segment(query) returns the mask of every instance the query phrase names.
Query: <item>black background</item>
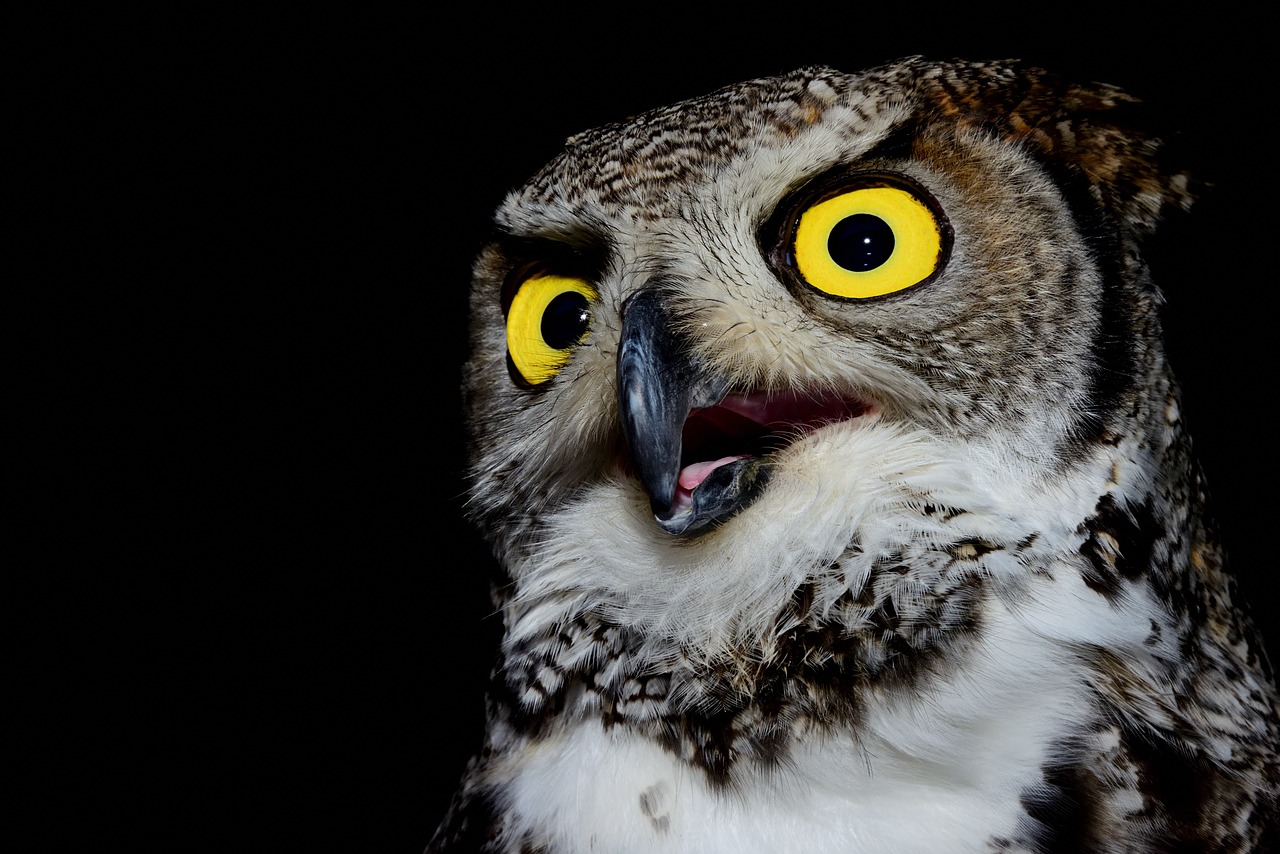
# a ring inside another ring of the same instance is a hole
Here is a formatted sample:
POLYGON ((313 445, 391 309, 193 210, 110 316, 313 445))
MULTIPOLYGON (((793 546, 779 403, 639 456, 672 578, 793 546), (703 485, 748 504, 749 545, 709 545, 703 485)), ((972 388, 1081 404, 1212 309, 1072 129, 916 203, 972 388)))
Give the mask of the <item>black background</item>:
POLYGON ((164 319, 132 346, 147 366, 148 389, 173 402, 145 434, 159 486, 147 495, 172 522, 168 549, 144 549, 164 568, 163 597, 126 636, 167 663, 137 675, 142 690, 164 686, 154 714, 161 762, 201 781, 176 807, 195 835, 274 850, 421 852, 480 733, 483 687, 499 626, 488 610, 488 554, 463 521, 458 375, 463 357, 469 267, 495 205, 577 131, 744 79, 820 62, 851 71, 908 54, 1027 59, 1073 75, 1119 84, 1165 108, 1219 188, 1179 234, 1166 286, 1174 357, 1186 384, 1187 408, 1246 597, 1277 648, 1270 511, 1261 498, 1275 471, 1271 315, 1275 184, 1262 73, 1261 27, 1251 20, 1166 21, 1167 41, 1141 21, 1023 19, 983 11, 957 22, 834 8, 794 10, 762 20, 676 17, 670 10, 606 21, 583 11, 512 16, 498 11, 247 22, 226 36, 175 24, 159 56, 133 68, 141 88, 127 99, 135 130, 114 179, 129 185, 134 172, 154 178, 133 192, 154 214, 130 236, 156 246, 145 303, 164 319))

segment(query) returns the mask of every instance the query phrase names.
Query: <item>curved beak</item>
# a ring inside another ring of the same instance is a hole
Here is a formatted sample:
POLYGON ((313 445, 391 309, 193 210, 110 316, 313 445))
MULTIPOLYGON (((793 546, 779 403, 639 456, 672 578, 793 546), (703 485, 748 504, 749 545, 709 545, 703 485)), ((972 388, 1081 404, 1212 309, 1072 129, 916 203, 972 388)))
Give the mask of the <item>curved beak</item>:
POLYGON ((659 290, 647 289, 632 295, 623 306, 622 334, 617 364, 618 400, 622 430, 638 476, 649 498, 658 525, 674 535, 698 534, 746 506, 763 485, 767 469, 758 457, 744 455, 723 459, 701 475, 695 487, 682 486, 683 432, 692 410, 717 406, 730 390, 727 380, 710 372, 690 355, 673 328, 672 316, 659 290))

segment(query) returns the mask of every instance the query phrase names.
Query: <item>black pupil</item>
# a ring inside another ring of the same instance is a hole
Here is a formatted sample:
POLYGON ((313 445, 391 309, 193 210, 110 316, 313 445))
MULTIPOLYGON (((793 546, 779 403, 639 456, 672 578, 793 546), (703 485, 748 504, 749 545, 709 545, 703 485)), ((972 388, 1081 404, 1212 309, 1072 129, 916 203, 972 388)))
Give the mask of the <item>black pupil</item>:
POLYGON ((589 316, 587 299, 581 294, 574 291, 566 291, 553 298, 544 312, 541 322, 541 332, 544 340, 552 349, 565 349, 579 342, 587 331, 589 316))
POLYGON ((895 241, 892 229, 881 218, 868 214, 855 214, 840 221, 832 230, 828 239, 828 250, 833 260, 842 267, 851 271, 860 272, 872 270, 886 262, 893 252, 895 241))

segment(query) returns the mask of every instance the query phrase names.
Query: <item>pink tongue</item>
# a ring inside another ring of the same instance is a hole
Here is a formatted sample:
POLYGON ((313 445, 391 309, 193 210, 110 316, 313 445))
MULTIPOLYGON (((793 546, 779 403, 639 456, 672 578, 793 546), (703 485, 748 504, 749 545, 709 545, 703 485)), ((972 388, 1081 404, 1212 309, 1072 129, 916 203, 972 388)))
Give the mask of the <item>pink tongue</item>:
POLYGON ((721 466, 740 459, 743 459, 749 455, 734 455, 723 457, 714 461, 706 461, 694 463, 683 468, 679 474, 678 483, 681 488, 692 491, 715 469, 721 466))

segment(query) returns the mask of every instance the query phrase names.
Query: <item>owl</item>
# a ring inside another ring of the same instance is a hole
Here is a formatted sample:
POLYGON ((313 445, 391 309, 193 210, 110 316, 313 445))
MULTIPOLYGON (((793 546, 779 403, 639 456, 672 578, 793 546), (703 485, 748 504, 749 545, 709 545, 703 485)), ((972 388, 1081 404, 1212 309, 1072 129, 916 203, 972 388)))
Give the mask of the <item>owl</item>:
POLYGON ((495 211, 493 236, 475 261, 462 395, 468 423, 467 512, 497 560, 492 592, 504 631, 487 696, 487 732, 428 851, 578 852, 1238 852, 1280 850, 1280 702, 1267 656, 1225 566, 1164 344, 1161 288, 1150 265, 1151 243, 1201 192, 1136 98, 1110 85, 1074 82, 1019 61, 935 61, 911 57, 854 74, 818 65, 746 82, 577 135, 495 211))

